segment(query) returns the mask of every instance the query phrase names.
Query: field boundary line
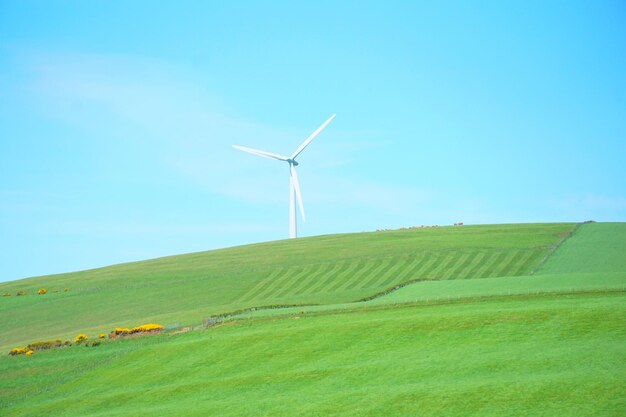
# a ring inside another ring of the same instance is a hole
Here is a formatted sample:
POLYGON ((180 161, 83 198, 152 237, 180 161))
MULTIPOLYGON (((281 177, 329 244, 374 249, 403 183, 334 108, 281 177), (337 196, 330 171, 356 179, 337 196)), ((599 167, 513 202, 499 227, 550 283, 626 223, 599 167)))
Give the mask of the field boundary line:
MULTIPOLYGON (((305 312, 308 315, 323 315, 341 313, 350 313, 364 310, 371 311, 383 309, 419 306, 432 306, 452 304, 460 304, 480 302, 487 302, 505 299, 518 299, 542 297, 553 297, 573 295, 592 295, 603 294, 612 295, 626 292, 626 287, 601 288, 594 289, 590 288, 584 289, 540 290, 536 291, 530 290, 523 292, 507 294, 503 293, 478 295, 474 294, 450 296, 437 296, 430 299, 401 301, 384 304, 369 304, 365 301, 360 301, 345 303, 343 307, 331 308, 325 310, 305 312)), ((297 308, 321 306, 324 304, 294 304, 292 305, 272 305, 246 308, 227 313, 210 316, 219 320, 262 319, 275 319, 279 317, 247 317, 239 318, 238 316, 251 311, 262 310, 297 308)))
POLYGON ((579 222, 574 225, 567 235, 562 238, 559 242, 551 248, 549 248, 546 254, 536 267, 528 275, 534 275, 543 267, 546 262, 556 251, 564 243, 569 239, 573 237, 580 227, 584 224, 589 222, 579 222))

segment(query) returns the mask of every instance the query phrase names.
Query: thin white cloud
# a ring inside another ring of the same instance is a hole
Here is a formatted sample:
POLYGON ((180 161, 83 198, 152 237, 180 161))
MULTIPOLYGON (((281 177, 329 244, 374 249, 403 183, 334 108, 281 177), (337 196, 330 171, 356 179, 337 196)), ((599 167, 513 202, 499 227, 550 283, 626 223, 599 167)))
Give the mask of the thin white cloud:
MULTIPOLYGON (((151 157, 158 157, 164 169, 211 192, 251 202, 281 203, 286 193, 287 181, 279 167, 233 150, 230 145, 237 143, 287 154, 310 133, 302 128, 277 127, 256 123, 228 113, 220 108, 223 100, 198 87, 193 74, 184 73, 166 63, 151 59, 101 54, 47 53, 29 55, 26 61, 33 75, 28 91, 40 104, 40 109, 87 131, 96 129, 127 130, 136 134, 123 141, 138 142, 150 147, 151 157)), ((361 130, 327 132, 323 150, 311 146, 302 159, 319 170, 332 171, 337 179, 338 169, 355 163, 355 156, 390 147, 388 139, 371 139, 383 135, 361 130)), ((327 197, 318 197, 307 189, 304 193, 312 199, 334 204, 365 204, 394 211, 408 200, 419 198, 414 191, 365 181, 355 180, 344 186, 338 183, 326 191, 327 197), (349 199, 342 193, 349 189, 349 199)), ((311 189, 315 188, 316 176, 311 176, 311 189)))
POLYGON ((288 135, 287 129, 257 124, 221 110, 222 100, 199 88, 199 82, 187 81, 192 75, 181 73, 164 62, 113 55, 62 54, 31 55, 26 61, 33 75, 26 91, 40 110, 69 124, 85 130, 85 140, 93 140, 88 131, 110 130, 112 139, 119 136, 118 131, 131 132, 124 135, 124 141, 140 143, 159 155, 163 164, 183 174, 197 175, 200 170, 194 166, 202 164, 204 182, 218 192, 220 187, 213 187, 223 175, 235 153, 230 145, 244 141, 262 143, 276 148, 288 135))
MULTIPOLYGON (((110 128, 112 133, 123 129, 124 141, 135 142, 151 150, 150 157, 158 160, 157 165, 178 181, 189 182, 209 192, 253 204, 282 207, 288 196, 288 178, 286 169, 273 162, 235 151, 230 146, 236 143, 286 154, 310 133, 303 127, 275 126, 254 122, 236 115, 223 100, 200 87, 199 79, 164 62, 143 58, 107 55, 60 53, 30 55, 26 61, 33 75, 28 91, 32 99, 38 101, 40 109, 88 132, 110 128)), ((385 218, 414 219, 449 221, 475 219, 479 221, 497 210, 489 210, 483 201, 442 189, 435 191, 413 185, 406 181, 385 182, 377 179, 376 167, 351 177, 344 176, 347 169, 376 159, 378 153, 395 151, 394 141, 384 136, 384 132, 373 132, 365 130, 345 130, 331 126, 301 158, 300 177, 306 206, 331 207, 337 210, 358 210, 372 217, 378 214, 385 218)), ((608 204, 597 199, 586 204, 608 204)))

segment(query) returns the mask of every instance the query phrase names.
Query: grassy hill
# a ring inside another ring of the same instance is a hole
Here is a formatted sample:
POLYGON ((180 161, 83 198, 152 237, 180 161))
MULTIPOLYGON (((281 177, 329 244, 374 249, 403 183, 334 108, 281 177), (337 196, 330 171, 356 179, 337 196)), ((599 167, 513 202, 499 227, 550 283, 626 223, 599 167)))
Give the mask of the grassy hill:
POLYGON ((556 252, 550 252, 533 275, 504 276, 475 279, 451 280, 425 280, 411 283, 396 290, 359 304, 351 303, 319 305, 277 309, 260 309, 253 311, 246 311, 236 317, 249 317, 272 316, 295 314, 300 311, 310 312, 329 311, 341 309, 350 309, 381 305, 417 302, 434 302, 457 300, 480 300, 486 297, 543 294, 568 294, 599 291, 606 292, 626 290, 626 223, 593 223, 580 225, 574 228, 573 235, 562 241, 556 252))
POLYGON ((626 406, 626 270, 621 249, 626 241, 626 224, 591 224, 576 226, 572 224, 468 226, 332 236, 278 242, 168 258, 3 284, 0 291, 71 286, 71 292, 0 298, 1 337, 14 344, 46 337, 27 338, 38 329, 54 336, 66 329, 73 335, 85 329, 68 327, 96 321, 106 330, 126 319, 134 325, 160 316, 196 324, 202 317, 252 306, 304 303, 317 305, 279 309, 258 309, 225 318, 221 324, 205 330, 107 342, 96 348, 78 346, 22 357, 0 356, 0 414, 4 416, 77 415, 245 416, 249 415, 344 416, 467 415, 496 416, 621 415, 626 406), (133 297, 114 296, 125 288, 133 297), (392 292, 383 291, 404 283, 408 284, 392 292), (362 302, 356 301, 380 293, 378 297, 362 302))
POLYGON ((207 316, 254 306, 290 304, 329 304, 356 301, 404 282, 416 279, 443 280, 525 275, 535 270, 556 245, 573 230, 574 224, 530 224, 445 227, 325 236, 273 242, 163 258, 72 273, 32 278, 0 284, 0 293, 26 291, 27 296, 0 297, 0 322, 5 323, 0 339, 0 352, 36 339, 69 338, 80 332, 94 333, 105 332, 117 326, 132 326, 140 322, 156 322, 181 325, 198 324, 207 316), (43 287, 60 292, 37 296, 37 290, 43 287))

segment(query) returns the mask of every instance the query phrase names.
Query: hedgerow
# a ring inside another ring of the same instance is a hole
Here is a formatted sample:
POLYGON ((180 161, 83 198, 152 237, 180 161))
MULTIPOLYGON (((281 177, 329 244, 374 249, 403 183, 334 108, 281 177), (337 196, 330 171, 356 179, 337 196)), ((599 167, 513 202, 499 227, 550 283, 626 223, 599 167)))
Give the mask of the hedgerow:
POLYGON ((33 342, 27 345, 28 349, 36 351, 41 350, 45 350, 62 347, 63 346, 69 345, 69 341, 64 343, 61 339, 56 339, 56 340, 37 342, 33 342))
MULTIPOLYGON (((37 290, 37 294, 40 295, 44 295, 48 293, 49 292, 55 293, 59 293, 61 291, 59 290, 50 290, 50 291, 45 288, 41 288, 37 290)), ((17 297, 18 296, 23 296, 27 295, 27 291, 21 290, 16 292, 17 297)), ((10 296, 13 294, 10 292, 6 292, 1 295, 5 296, 10 296)), ((68 292, 70 288, 65 288, 64 287, 63 292, 68 292)))
MULTIPOLYGON (((8 354, 12 356, 23 355, 29 356, 37 351, 60 348, 71 345, 70 341, 63 341, 59 339, 37 342, 32 342, 24 347, 13 348, 8 354)), ((134 335, 153 334, 160 333, 165 327, 160 324, 151 323, 145 324, 131 328, 117 328, 109 334, 109 338, 121 337, 125 336, 134 335)), ((101 333, 98 335, 98 339, 89 341, 87 335, 80 333, 74 339, 74 344, 89 347, 100 346, 101 340, 105 338, 105 334, 101 333)))
POLYGON ((61 339, 55 339, 57 340, 35 342, 31 342, 26 346, 12 349, 8 354, 14 356, 24 354, 28 356, 32 355, 34 352, 39 351, 59 348, 69 346, 72 344, 68 341, 63 342, 61 339))

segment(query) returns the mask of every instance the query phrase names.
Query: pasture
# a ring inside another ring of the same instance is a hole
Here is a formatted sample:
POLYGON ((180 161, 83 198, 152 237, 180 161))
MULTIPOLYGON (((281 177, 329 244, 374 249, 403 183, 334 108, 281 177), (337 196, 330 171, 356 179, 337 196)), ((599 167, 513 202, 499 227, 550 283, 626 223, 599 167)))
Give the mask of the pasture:
POLYGON ((369 416, 441 415, 454 416, 536 416, 555 415, 618 416, 625 407, 626 358, 624 317, 626 310, 624 293, 537 296, 435 305, 410 305, 309 316, 239 320, 209 330, 104 343, 100 348, 77 347, 34 355, 30 358, 1 358, 0 406, 5 416, 33 416, 37 415, 178 416, 316 415, 369 416))
POLYGON ((415 278, 437 280, 480 278, 503 276, 527 275, 537 268, 556 245, 568 235, 575 224, 496 225, 431 228, 326 236, 280 241, 156 259, 72 273, 32 278, 0 284, 0 293, 26 291, 27 296, 0 297, 0 322, 5 323, 0 340, 0 352, 36 339, 71 338, 78 331, 92 334, 107 331, 116 326, 131 327, 141 323, 196 325, 209 316, 255 306, 294 304, 330 304, 356 301, 415 278), (36 296, 37 290, 44 287, 50 291, 45 296, 36 296))
POLYGON ((203 318, 231 312, 207 329, 122 340, 106 340, 98 347, 75 346, 18 357, 0 356, 0 411, 3 416, 73 415, 140 416, 156 415, 389 416, 421 415, 539 416, 556 415, 618 416, 626 409, 626 273, 622 249, 626 238, 626 224, 586 224, 504 225, 434 228, 320 237, 270 243, 160 259, 93 270, 5 283, 1 290, 71 287, 71 291, 0 299, 3 344, 11 347, 34 340, 110 330, 117 325, 135 325, 144 322, 199 324, 203 318), (301 305, 283 308, 254 308, 278 304, 301 305))

